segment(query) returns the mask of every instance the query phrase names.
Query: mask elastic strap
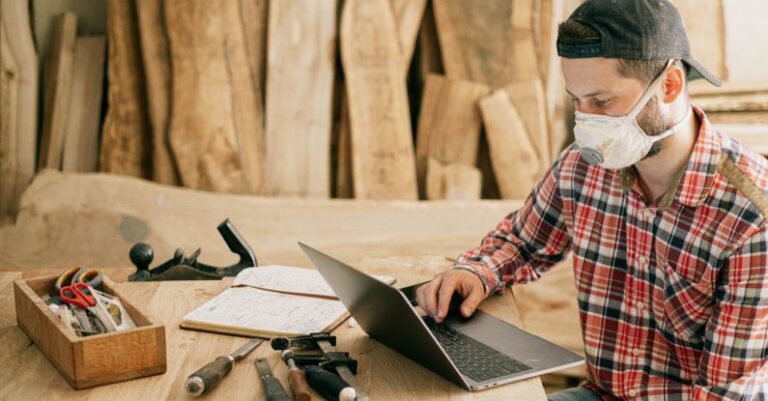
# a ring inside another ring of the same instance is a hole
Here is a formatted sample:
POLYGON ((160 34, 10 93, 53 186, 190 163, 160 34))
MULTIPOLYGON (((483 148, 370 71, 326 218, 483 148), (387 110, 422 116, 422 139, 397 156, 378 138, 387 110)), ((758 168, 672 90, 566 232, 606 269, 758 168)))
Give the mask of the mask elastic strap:
POLYGON ((653 95, 655 90, 658 88, 663 80, 668 69, 673 63, 675 59, 669 59, 667 63, 664 68, 661 72, 651 83, 646 89, 643 95, 630 112, 626 116, 627 119, 635 120, 637 116, 653 95))
POLYGON ((655 142, 659 141, 673 134, 683 125, 688 121, 692 113, 692 109, 689 105, 686 115, 678 122, 667 130, 660 134, 655 136, 649 137, 655 142))

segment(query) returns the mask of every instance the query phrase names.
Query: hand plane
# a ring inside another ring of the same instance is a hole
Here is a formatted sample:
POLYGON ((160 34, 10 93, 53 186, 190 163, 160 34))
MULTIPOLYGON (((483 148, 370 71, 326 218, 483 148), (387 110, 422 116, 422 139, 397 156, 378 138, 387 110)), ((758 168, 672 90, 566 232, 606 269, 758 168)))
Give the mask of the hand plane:
POLYGON ((141 242, 134 244, 129 253, 130 260, 136 267, 136 272, 128 277, 128 281, 154 281, 177 280, 219 280, 225 277, 235 276, 244 269, 257 266, 257 260, 250 246, 243 238, 230 221, 226 218, 217 228, 230 250, 241 258, 239 262, 227 267, 218 267, 205 264, 198 261, 201 252, 199 248, 189 255, 185 255, 184 249, 177 249, 173 257, 167 261, 151 269, 149 267, 154 257, 154 252, 151 246, 141 242))

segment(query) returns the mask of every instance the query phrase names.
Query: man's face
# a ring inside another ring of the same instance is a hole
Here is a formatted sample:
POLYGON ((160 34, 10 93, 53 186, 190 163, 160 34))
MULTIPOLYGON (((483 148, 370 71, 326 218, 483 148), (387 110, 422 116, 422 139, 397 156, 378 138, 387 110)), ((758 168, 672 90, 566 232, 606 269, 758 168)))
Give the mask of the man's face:
MULTIPOLYGON (((585 113, 612 116, 623 116, 629 113, 642 96, 648 85, 636 79, 624 77, 619 74, 619 60, 607 58, 582 58, 576 59, 562 58, 561 60, 566 89, 573 99, 576 110, 585 113)), ((659 95, 655 94, 643 108, 637 118, 638 124, 648 135, 653 136, 663 133, 670 126, 665 121, 658 103, 659 95)), ((645 158, 651 157, 659 152, 663 141, 655 142, 645 158)))

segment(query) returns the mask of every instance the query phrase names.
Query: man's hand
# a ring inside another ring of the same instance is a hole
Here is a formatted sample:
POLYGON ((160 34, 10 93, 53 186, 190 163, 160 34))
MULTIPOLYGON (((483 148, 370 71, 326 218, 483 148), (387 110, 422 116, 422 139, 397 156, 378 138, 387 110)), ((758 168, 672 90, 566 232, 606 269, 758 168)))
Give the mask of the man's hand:
POLYGON ((436 275, 433 280, 417 289, 416 294, 416 300, 420 307, 437 322, 442 322, 448 312, 451 299, 455 291, 464 299, 460 308, 461 314, 465 317, 471 316, 485 296, 484 286, 477 275, 467 270, 455 269, 436 275))

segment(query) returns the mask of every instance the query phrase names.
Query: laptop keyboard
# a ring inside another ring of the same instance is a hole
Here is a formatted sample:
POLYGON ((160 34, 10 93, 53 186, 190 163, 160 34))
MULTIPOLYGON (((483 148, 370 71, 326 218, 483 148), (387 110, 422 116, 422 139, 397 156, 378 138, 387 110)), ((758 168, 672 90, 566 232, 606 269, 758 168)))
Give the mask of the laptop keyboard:
POLYGON ((445 324, 438 324, 432 319, 428 317, 423 319, 427 326, 441 344, 460 372, 478 382, 484 381, 532 369, 532 368, 515 359, 508 356, 453 329, 445 324))

